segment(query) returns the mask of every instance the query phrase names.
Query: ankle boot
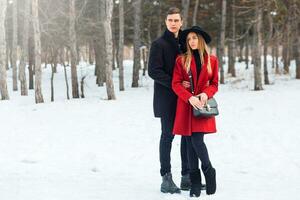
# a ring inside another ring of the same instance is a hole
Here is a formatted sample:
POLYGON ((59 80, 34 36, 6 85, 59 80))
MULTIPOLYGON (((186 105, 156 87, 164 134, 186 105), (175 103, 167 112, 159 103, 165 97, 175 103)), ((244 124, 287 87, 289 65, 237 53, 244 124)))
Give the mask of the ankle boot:
POLYGON ((204 174, 206 183, 206 194, 209 195, 214 194, 216 191, 216 170, 211 166, 209 167, 204 171, 203 170, 204 174))
POLYGON ((162 177, 161 192, 166 193, 171 193, 171 194, 175 193, 179 193, 181 192, 179 188, 177 187, 173 181, 171 172, 167 173, 162 177))
POLYGON ((190 173, 191 185, 190 193, 190 197, 199 197, 201 193, 201 185, 202 187, 201 181, 201 177, 200 170, 196 170, 198 171, 194 171, 190 173))

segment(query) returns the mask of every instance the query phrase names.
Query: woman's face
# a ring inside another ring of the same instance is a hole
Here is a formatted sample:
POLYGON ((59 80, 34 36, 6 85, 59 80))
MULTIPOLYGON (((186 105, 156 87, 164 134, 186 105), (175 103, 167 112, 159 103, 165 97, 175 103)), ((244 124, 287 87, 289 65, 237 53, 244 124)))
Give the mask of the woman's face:
POLYGON ((198 48, 198 39, 199 41, 197 34, 193 32, 192 32, 190 33, 189 33, 187 37, 188 43, 191 49, 194 50, 198 48))

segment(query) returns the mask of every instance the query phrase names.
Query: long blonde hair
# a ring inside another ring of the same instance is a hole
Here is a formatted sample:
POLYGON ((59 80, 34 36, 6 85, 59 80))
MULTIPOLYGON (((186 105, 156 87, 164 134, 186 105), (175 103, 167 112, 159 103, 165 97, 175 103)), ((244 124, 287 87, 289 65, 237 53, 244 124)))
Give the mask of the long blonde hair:
MULTIPOLYGON (((198 49, 200 57, 201 63, 204 64, 204 57, 206 54, 208 61, 207 66, 207 70, 210 75, 212 72, 210 60, 209 48, 206 43, 203 37, 200 35, 196 33, 196 34, 198 38, 198 49)), ((186 43, 187 51, 183 56, 183 61, 182 59, 184 69, 188 72, 189 72, 190 68, 190 66, 192 58, 192 50, 189 44, 188 36, 187 35, 186 43)))

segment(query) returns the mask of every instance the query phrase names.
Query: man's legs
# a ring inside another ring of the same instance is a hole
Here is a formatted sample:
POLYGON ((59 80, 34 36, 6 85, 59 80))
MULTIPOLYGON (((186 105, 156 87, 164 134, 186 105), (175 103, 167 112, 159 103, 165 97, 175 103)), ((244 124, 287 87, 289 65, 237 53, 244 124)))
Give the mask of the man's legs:
POLYGON ((171 171, 171 156, 170 158, 172 143, 172 142, 174 138, 173 132, 172 134, 174 120, 174 116, 172 117, 161 117, 161 128, 162 132, 161 134, 159 151, 160 153, 160 161, 161 167, 160 172, 162 177, 161 192, 166 193, 172 193, 170 194, 176 193, 180 193, 180 189, 177 187, 173 181, 171 171))
POLYGON ((181 139, 181 168, 182 166, 181 175, 182 175, 181 180, 180 186, 181 190, 190 190, 191 186, 191 184, 189 172, 188 154, 187 149, 187 138, 186 136, 182 136, 181 139))
POLYGON ((161 168, 160 170, 161 176, 164 176, 166 173, 171 172, 171 158, 170 156, 171 152, 172 142, 174 138, 174 135, 172 134, 173 124, 174 119, 171 117, 162 117, 161 120, 161 129, 162 133, 161 134, 159 150, 160 154, 160 160, 161 168))

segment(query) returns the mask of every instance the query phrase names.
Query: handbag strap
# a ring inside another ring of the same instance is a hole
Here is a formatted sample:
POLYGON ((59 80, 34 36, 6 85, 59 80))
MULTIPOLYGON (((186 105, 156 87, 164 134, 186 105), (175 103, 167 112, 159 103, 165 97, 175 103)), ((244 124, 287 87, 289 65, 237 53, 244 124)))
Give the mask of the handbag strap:
POLYGON ((191 68, 188 73, 189 77, 191 92, 194 96, 194 88, 193 79, 191 71, 191 68))

